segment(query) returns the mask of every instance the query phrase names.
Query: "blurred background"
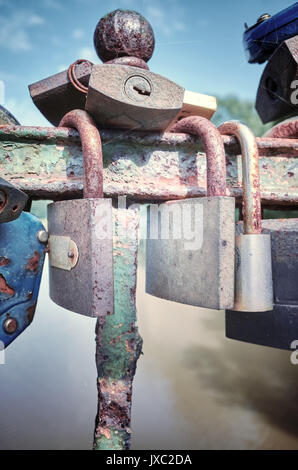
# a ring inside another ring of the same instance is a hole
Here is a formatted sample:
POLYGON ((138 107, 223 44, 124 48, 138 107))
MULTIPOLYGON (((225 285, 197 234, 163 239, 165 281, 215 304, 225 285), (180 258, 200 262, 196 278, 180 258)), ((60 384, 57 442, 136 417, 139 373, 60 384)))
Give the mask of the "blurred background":
MULTIPOLYGON (((144 277, 144 248, 142 243, 140 250, 137 297, 139 328, 144 341, 144 355, 139 359, 134 386, 132 420, 132 449, 298 449, 298 367, 290 364, 290 352, 256 346, 225 339, 224 312, 195 308, 160 300, 145 294, 144 277)), ((104 14, 117 8, 136 9, 151 22, 156 38, 156 48, 149 65, 151 70, 175 81, 187 89, 217 96, 218 110, 214 118, 216 124, 231 118, 242 119, 260 136, 269 126, 263 126, 254 110, 254 99, 264 65, 248 65, 241 45, 245 21, 251 26, 262 13, 275 13, 292 4, 284 1, 214 2, 191 0, 112 0, 108 3, 98 0, 0 0, 0 79, 5 83, 5 99, 3 103, 23 125, 49 125, 30 100, 27 85, 64 69, 79 57, 99 62, 93 49, 92 36, 97 22, 104 14)), ((87 449, 91 447, 97 401, 96 385, 94 320, 64 310, 50 301, 48 294, 48 274, 45 266, 37 310, 33 324, 5 351, 5 365, 0 365, 1 398, 0 403, 0 449, 87 449)), ((45 202, 33 202, 33 213, 45 218, 45 202)))

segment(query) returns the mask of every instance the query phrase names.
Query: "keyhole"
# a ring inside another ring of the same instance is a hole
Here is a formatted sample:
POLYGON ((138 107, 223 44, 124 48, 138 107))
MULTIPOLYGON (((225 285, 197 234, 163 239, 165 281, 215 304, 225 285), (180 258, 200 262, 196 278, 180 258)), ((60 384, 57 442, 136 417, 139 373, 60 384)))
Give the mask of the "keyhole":
POLYGON ((137 91, 137 93, 141 95, 150 96, 150 91, 148 90, 141 89, 140 87, 136 86, 135 87, 134 85, 133 90, 137 91))
POLYGON ((143 102, 149 98, 151 94, 152 88, 150 83, 145 77, 138 75, 127 78, 125 83, 124 88, 126 94, 132 101, 139 102, 143 102))

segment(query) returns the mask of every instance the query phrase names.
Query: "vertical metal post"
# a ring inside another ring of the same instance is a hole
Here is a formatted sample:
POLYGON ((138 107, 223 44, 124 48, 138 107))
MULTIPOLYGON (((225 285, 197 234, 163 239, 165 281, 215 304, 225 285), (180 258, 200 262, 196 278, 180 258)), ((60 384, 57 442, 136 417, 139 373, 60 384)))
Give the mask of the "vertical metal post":
POLYGON ((131 433, 130 427, 131 409, 132 383, 136 368, 136 364, 142 349, 142 341, 136 323, 136 287, 139 209, 113 209, 114 233, 114 314, 107 316, 105 320, 98 319, 96 327, 96 362, 98 373, 98 410, 94 438, 94 450, 129 450, 131 433))

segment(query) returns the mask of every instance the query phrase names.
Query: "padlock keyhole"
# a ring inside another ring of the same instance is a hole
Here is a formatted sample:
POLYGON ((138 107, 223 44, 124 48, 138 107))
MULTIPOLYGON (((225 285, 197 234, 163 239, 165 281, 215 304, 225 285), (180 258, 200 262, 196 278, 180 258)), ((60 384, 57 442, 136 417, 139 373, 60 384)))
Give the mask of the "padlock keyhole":
POLYGON ((136 92, 137 90, 137 93, 144 96, 144 95, 146 96, 150 96, 151 92, 149 90, 141 89, 140 87, 136 86, 134 86, 133 88, 136 92))

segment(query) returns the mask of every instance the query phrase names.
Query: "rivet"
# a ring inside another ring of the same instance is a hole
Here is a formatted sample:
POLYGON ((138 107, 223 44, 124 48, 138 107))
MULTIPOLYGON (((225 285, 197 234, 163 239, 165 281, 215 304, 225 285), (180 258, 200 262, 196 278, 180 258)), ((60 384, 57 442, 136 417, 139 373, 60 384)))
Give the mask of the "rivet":
POLYGON ((3 328, 6 333, 11 334, 12 334, 17 330, 18 324, 16 319, 9 317, 11 318, 7 318, 3 324, 3 328))
POLYGON ((38 241, 42 243, 46 243, 48 240, 48 232, 44 230, 41 230, 37 232, 37 237, 38 241))
POLYGON ((259 24, 265 21, 270 18, 271 18, 271 15, 267 13, 265 13, 261 15, 257 20, 257 24, 259 24))

